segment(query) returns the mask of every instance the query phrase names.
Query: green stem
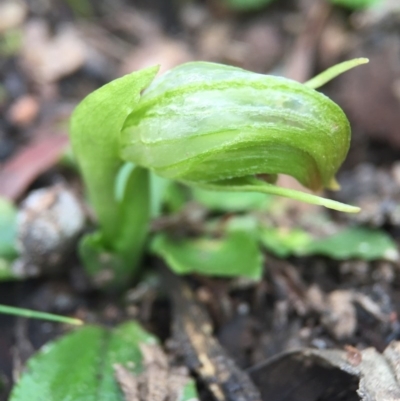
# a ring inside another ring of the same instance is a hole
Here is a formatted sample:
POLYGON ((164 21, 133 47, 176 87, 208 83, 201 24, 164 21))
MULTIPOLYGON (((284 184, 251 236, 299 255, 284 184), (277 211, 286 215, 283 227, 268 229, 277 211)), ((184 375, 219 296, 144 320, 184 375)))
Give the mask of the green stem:
POLYGON ((122 198, 119 204, 119 228, 117 237, 114 244, 114 249, 118 254, 123 255, 127 265, 136 266, 139 260, 142 255, 144 242, 147 236, 150 217, 150 186, 149 171, 136 165, 129 175, 127 180, 122 198))
POLYGON ((116 238, 119 228, 119 211, 114 189, 116 176, 122 163, 120 156, 120 133, 127 116, 133 111, 140 99, 140 94, 151 82, 158 71, 158 67, 153 67, 138 71, 113 81, 87 96, 76 108, 71 119, 70 134, 74 152, 87 186, 90 201, 97 215, 105 244, 111 245, 116 238))
POLYGON ((366 58, 359 58, 347 61, 338 64, 328 69, 306 82, 303 84, 313 89, 319 88, 328 82, 347 71, 356 67, 360 65, 368 63, 370 61, 366 58))
POLYGON ((82 320, 53 314, 42 312, 21 308, 3 305, 0 305, 0 313, 23 317, 35 319, 39 319, 74 325, 83 325, 84 323, 82 320))

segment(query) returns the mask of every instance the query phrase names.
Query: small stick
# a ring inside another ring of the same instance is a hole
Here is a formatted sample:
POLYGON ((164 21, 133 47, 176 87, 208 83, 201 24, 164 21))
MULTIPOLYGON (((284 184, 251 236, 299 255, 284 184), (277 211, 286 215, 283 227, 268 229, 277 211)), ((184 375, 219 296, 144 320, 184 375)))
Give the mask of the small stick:
POLYGON ((188 367, 197 373, 201 379, 207 386, 217 401, 261 401, 261 396, 258 390, 246 373, 240 369, 228 355, 218 341, 212 334, 212 325, 207 313, 200 303, 196 301, 190 288, 180 279, 165 268, 165 282, 173 301, 173 336, 177 342, 188 367))

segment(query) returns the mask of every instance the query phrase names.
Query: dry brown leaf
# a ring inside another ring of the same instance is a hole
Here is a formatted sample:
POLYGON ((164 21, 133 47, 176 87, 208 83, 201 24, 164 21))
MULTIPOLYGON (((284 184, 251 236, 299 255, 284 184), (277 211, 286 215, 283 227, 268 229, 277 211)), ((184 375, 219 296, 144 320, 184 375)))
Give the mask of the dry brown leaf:
POLYGON ((127 55, 120 69, 120 74, 122 75, 144 68, 156 65, 160 65, 160 74, 180 64, 193 60, 194 57, 186 45, 183 41, 166 38, 161 36, 148 42, 144 42, 141 47, 135 49, 132 53, 127 55))
POLYGON ((327 296, 326 305, 322 315, 322 322, 335 338, 339 340, 351 337, 354 333, 357 327, 357 321, 356 310, 353 303, 353 294, 351 291, 343 290, 337 290, 332 292, 327 296))
POLYGON ((264 399, 300 401, 334 400, 389 401, 400 401, 400 342, 392 342, 382 354, 372 347, 361 351, 353 347, 348 346, 343 350, 328 350, 306 349, 285 353, 275 357, 252 369, 251 377, 259 387, 264 399))
POLYGON ((6 162, 0 172, 0 195, 11 200, 16 200, 22 195, 27 188, 37 177, 55 164, 59 159, 62 153, 66 148, 68 144, 68 137, 65 135, 53 135, 31 144, 14 155, 15 156, 6 162))
POLYGON ((51 83, 78 70, 85 63, 86 57, 86 46, 75 27, 67 24, 61 27, 53 37, 50 36, 48 24, 43 20, 35 20, 30 22, 25 26, 24 35, 23 46, 21 54, 21 63, 28 76, 40 83, 51 83))
POLYGON ((170 367, 168 361, 167 357, 159 345, 142 343, 140 347, 143 359, 143 372, 139 375, 132 374, 128 369, 123 366, 118 364, 114 366, 114 372, 116 379, 124 394, 125 401, 175 401, 181 398, 182 391, 189 380, 188 370, 184 367, 170 367))

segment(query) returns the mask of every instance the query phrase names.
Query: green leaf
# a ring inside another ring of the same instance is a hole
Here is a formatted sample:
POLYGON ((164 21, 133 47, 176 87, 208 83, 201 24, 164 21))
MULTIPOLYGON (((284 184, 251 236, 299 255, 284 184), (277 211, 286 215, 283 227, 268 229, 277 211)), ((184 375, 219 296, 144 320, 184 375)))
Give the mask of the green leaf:
POLYGON ((198 188, 193 188, 193 195, 195 200, 213 211, 226 212, 236 212, 268 209, 272 201, 273 198, 260 193, 242 192, 211 191, 198 188))
MULTIPOLYGON (((145 331, 135 322, 128 322, 112 330, 94 326, 86 326, 46 346, 37 354, 29 360, 27 369, 11 393, 10 401, 112 401, 124 401, 125 399, 114 377, 114 364, 120 364, 133 373, 137 374, 142 371, 142 355, 139 347, 141 343, 156 344, 157 340, 145 331)), ((190 395, 190 391, 194 392, 192 381, 183 393, 190 395)), ((188 397, 182 397, 181 401, 188 400, 188 397)))
POLYGON ((13 280, 18 279, 12 270, 12 263, 18 255, 16 247, 17 231, 17 211, 13 204, 6 199, 0 197, 0 281, 13 280))
POLYGON ((398 261, 398 252, 396 244, 385 232, 366 228, 354 227, 345 229, 333 235, 321 239, 315 238, 304 230, 298 229, 266 228, 262 228, 259 233, 259 238, 265 248, 276 255, 283 258, 293 255, 301 256, 312 255, 323 255, 337 260, 360 259, 367 261, 381 259, 392 261, 398 261))
POLYGON ((16 277, 12 270, 12 260, 8 260, 10 259, 4 257, 0 257, 0 281, 18 280, 21 277, 16 277))
POLYGON ((9 201, 3 198, 0 198, 0 258, 4 258, 11 259, 17 256, 16 244, 17 222, 17 211, 13 204, 9 201))
POLYGON ((277 256, 283 258, 285 258, 302 252, 307 245, 312 241, 312 237, 306 232, 300 229, 288 229, 271 227, 269 228, 264 228, 260 230, 260 240, 264 247, 277 256))
POLYGON ((259 226, 259 222, 256 216, 249 214, 245 214, 241 215, 232 216, 228 221, 224 221, 224 217, 217 219, 214 223, 214 229, 218 231, 219 227, 221 227, 221 223, 225 225, 224 231, 228 233, 237 232, 243 232, 247 235, 253 237, 257 242, 258 240, 259 226))
POLYGON ((256 239, 247 233, 242 231, 234 231, 228 233, 223 239, 215 239, 203 237, 196 239, 183 239, 179 240, 171 238, 165 234, 158 234, 153 240, 151 246, 152 252, 163 258, 169 267, 177 274, 183 274, 196 273, 205 275, 226 277, 241 276, 248 277, 254 279, 259 279, 262 274, 262 255, 259 249, 256 239))
POLYGON ((335 4, 343 6, 354 10, 359 9, 368 8, 379 4, 384 2, 381 0, 329 0, 334 4, 335 4))
POLYGON ((269 4, 275 0, 224 0, 229 6, 231 8, 237 10, 246 11, 250 11, 259 9, 269 4))
POLYGON ((398 252, 396 244, 385 232, 366 228, 355 227, 353 228, 348 228, 336 234, 326 238, 318 240, 314 240, 305 246, 301 253, 306 254, 318 254, 341 260, 351 259, 355 258, 369 261, 370 260, 382 259, 394 261, 398 260, 398 252))
POLYGON ((177 182, 167 180, 167 183, 164 194, 163 201, 167 211, 171 213, 176 213, 180 211, 190 199, 189 192, 188 188, 177 182))
POLYGON ((139 347, 140 342, 154 343, 155 339, 147 333, 136 323, 130 322, 112 331, 99 327, 87 326, 72 333, 53 343, 47 345, 37 354, 29 360, 27 369, 13 390, 10 401, 33 401, 38 400, 56 401, 123 400, 122 395, 114 378, 113 363, 127 364, 132 361, 135 365, 136 373, 141 367, 141 355, 139 347))

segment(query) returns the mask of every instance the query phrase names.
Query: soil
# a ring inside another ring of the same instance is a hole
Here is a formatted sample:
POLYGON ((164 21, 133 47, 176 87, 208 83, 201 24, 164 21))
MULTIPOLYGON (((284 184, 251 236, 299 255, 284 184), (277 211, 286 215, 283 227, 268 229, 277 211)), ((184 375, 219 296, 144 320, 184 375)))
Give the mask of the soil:
MULTIPOLYGON (((343 191, 331 195, 339 200, 363 206, 363 213, 357 216, 330 215, 341 224, 360 224, 385 230, 397 243, 400 238, 400 220, 397 209, 400 193, 398 159, 400 155, 400 105, 400 12, 394 12, 388 0, 381 9, 352 12, 319 0, 282 0, 254 12, 234 11, 219 0, 74 1, 4 0, 0 8, 9 6, 9 14, 0 11, 0 192, 19 205, 32 190, 62 183, 82 194, 82 186, 74 171, 56 162, 65 148, 68 118, 75 105, 87 94, 110 80, 130 71, 159 63, 164 71, 185 61, 204 60, 231 64, 258 72, 284 75, 303 82, 324 69, 343 60, 361 56, 370 58, 371 63, 337 78, 321 90, 340 104, 348 115, 353 129, 352 148, 338 178, 343 191)), ((319 256, 279 258, 266 254, 264 277, 259 283, 193 276, 184 279, 211 317, 216 338, 240 369, 250 369, 256 382, 257 366, 285 352, 309 347, 317 349, 363 350, 371 346, 381 353, 393 341, 400 339, 400 271, 398 262, 349 260, 339 261, 319 256)), ((168 345, 175 313, 171 301, 160 284, 140 276, 123 294, 107 294, 94 290, 85 277, 75 252, 70 250, 63 268, 47 272, 34 279, 0 283, 0 303, 79 317, 89 321, 112 325, 127 318, 135 318, 168 345)), ((44 344, 68 329, 58 324, 0 315, 0 400, 6 400, 13 382, 28 357, 44 344)), ((339 377, 337 383, 349 389, 349 399, 357 399, 354 381, 339 377)), ((149 256, 145 263, 149 271, 158 274, 159 261, 149 256)), ((202 399, 211 399, 211 395, 199 379, 202 399)), ((308 395, 301 398, 290 396, 275 399, 315 400, 308 395)), ((296 372, 290 372, 287 381, 295 380, 296 372)))

